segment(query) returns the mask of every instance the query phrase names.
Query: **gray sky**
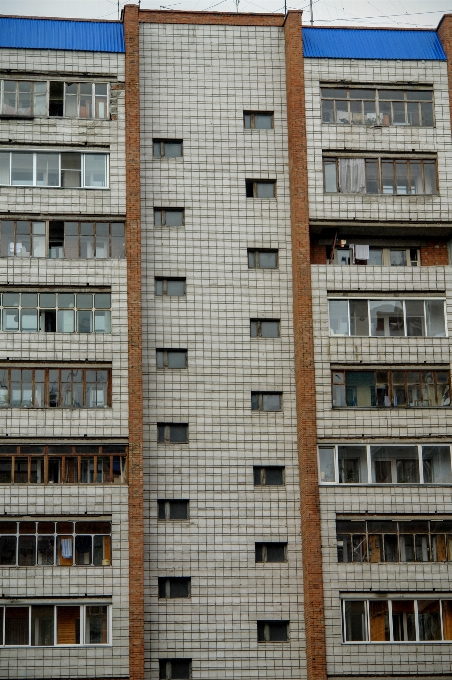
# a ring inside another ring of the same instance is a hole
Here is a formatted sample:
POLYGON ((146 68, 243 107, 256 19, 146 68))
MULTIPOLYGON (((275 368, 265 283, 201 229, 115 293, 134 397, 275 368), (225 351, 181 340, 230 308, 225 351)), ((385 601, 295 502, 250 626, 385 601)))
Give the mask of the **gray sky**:
MULTIPOLYGON (((314 24, 333 25, 369 25, 399 27, 436 27, 443 13, 452 13, 452 0, 375 0, 312 0, 314 17, 314 24)), ((0 14, 6 15, 66 17, 114 20, 118 18, 118 0, 0 0, 0 14)), ((141 0, 141 9, 164 9, 210 11, 236 11, 235 0, 141 0)), ((239 0, 239 10, 245 12, 281 12, 284 8, 284 0, 239 0)), ((310 23, 309 0, 287 0, 288 9, 304 9, 303 22, 310 23)), ((120 8, 129 3, 129 0, 119 0, 120 8)))

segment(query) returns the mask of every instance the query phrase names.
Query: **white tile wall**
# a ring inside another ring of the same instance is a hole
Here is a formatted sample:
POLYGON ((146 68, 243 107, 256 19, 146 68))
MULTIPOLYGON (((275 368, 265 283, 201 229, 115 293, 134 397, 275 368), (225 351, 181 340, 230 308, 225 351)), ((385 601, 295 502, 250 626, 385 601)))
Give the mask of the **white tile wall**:
POLYGON ((299 678, 305 673, 300 532, 293 355, 289 191, 288 182, 284 40, 281 28, 162 25, 141 24, 142 198, 144 344, 146 556, 146 677, 158 679, 158 658, 175 657, 193 658, 193 678, 299 678), (191 600, 158 601, 157 576, 192 576, 191 600), (290 643, 257 644, 257 619, 290 619, 290 643), (255 541, 288 540, 288 564, 255 565, 255 541), (190 521, 157 523, 158 498, 190 498, 190 521), (285 464, 286 487, 253 488, 253 464, 285 464), (188 445, 156 445, 156 422, 189 422, 188 445), (251 413, 250 390, 283 390, 282 413, 251 413), (247 247, 277 247, 280 255, 278 271, 247 269, 247 247), (155 347, 188 348, 188 370, 156 370, 155 347), (186 298, 154 297, 154 275, 187 276, 186 298), (184 228, 154 228, 152 206, 185 206, 184 228), (259 200, 245 198, 245 178, 277 179, 277 200, 259 200), (249 320, 254 317, 281 318, 281 339, 250 339, 249 320), (153 159, 152 138, 183 138, 183 159, 153 159), (243 110, 275 111, 275 130, 243 131, 243 110))

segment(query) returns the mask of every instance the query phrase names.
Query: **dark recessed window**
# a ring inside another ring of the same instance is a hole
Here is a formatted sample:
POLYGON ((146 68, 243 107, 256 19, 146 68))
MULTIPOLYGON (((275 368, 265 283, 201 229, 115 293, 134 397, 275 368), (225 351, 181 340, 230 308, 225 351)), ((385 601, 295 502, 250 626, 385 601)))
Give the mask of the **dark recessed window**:
POLYGON ((289 640, 288 631, 289 621, 258 621, 257 624, 258 642, 285 642, 289 640))
POLYGON ((164 157, 171 158, 182 157, 183 153, 183 144, 182 140, 163 140, 153 139, 153 151, 154 157, 164 157))
POLYGON ((272 129, 274 126, 274 116, 273 112, 246 111, 245 110, 243 114, 244 122, 244 129, 272 129))
POLYGON ((157 368, 181 369, 187 367, 187 350, 173 350, 157 349, 156 352, 157 368))
POLYGON ((267 199, 276 197, 276 180, 246 180, 246 198, 252 198, 267 199))
POLYGON ((191 579, 186 577, 162 577, 158 579, 158 586, 159 598, 175 599, 176 598, 190 598, 190 583, 191 579))
POLYGON ((248 268, 265 269, 267 268, 272 269, 278 268, 278 249, 248 249, 248 268))
POLYGON ((186 279, 179 277, 175 278, 171 278, 155 277, 155 296, 184 296, 186 291, 186 279))
POLYGON ((158 423, 157 427, 158 431, 158 443, 186 443, 188 440, 188 424, 178 423, 158 423))
POLYGON ((278 338, 280 335, 280 319, 250 319, 250 337, 257 337, 278 338))
POLYGON ((282 543, 271 542, 267 543, 255 543, 255 559, 256 563, 276 563, 285 562, 287 559, 287 542, 282 543))
POLYGON ((158 500, 158 520, 185 520, 189 518, 189 500, 176 500, 173 499, 169 500, 158 500))
POLYGON ((281 392, 251 392, 251 407, 253 411, 281 411, 282 394, 281 392))
POLYGON ((161 226, 176 227, 184 225, 184 208, 154 208, 154 226, 161 226))
POLYGON ((280 466, 254 466, 254 486, 284 486, 284 467, 280 466))
POLYGON ((191 676, 191 659, 159 659, 159 680, 190 680, 191 676))

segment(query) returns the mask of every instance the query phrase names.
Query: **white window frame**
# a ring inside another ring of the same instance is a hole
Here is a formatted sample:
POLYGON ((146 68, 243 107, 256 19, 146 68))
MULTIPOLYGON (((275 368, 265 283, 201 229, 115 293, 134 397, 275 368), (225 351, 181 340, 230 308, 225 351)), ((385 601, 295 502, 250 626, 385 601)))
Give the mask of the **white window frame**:
MULTIPOLYGON (((402 445, 380 442, 376 442, 358 444, 355 442, 351 443, 329 444, 319 444, 317 448, 317 457, 319 485, 323 487, 334 486, 364 486, 369 485, 383 487, 389 487, 393 486, 408 487, 412 484, 405 484, 394 482, 386 484, 382 484, 372 481, 372 470, 371 447, 385 445, 389 447, 400 448, 401 446, 410 447, 416 446, 418 453, 419 475, 419 482, 414 486, 426 485, 430 486, 430 483, 424 482, 423 467, 423 447, 432 446, 449 446, 449 456, 452 454, 450 443, 427 442, 419 443, 404 441, 402 445), (339 446, 357 447, 358 448, 366 447, 367 478, 367 482, 339 482, 339 446), (320 452, 322 448, 334 449, 334 468, 335 480, 332 482, 326 482, 321 479, 320 452)), ((441 482, 440 486, 452 486, 452 482, 441 482)), ((432 485, 438 486, 439 482, 433 482, 432 485)))
POLYGON ((446 299, 441 297, 411 297, 407 298, 387 297, 374 298, 356 297, 336 297, 332 296, 328 298, 328 313, 329 333, 330 337, 367 337, 371 338, 396 337, 404 338, 415 337, 431 338, 436 337, 448 337, 448 329, 446 305, 446 299), (397 302, 402 303, 403 309, 404 331, 404 335, 398 336, 383 336, 371 335, 371 325, 370 302, 386 302, 397 302), (424 309, 424 325, 425 334, 421 336, 407 336, 407 326, 406 301, 422 301, 424 309), (426 303, 430 301, 443 301, 443 308, 445 328, 445 336, 433 336, 427 335, 427 314, 426 303), (351 300, 367 301, 368 323, 368 335, 351 335, 351 330, 350 303, 351 300), (330 302, 340 302, 348 302, 348 326, 347 335, 337 335, 332 333, 331 325, 330 302))
POLYGON ((81 190, 98 190, 103 191, 110 190, 110 153, 84 150, 83 151, 77 150, 62 151, 51 149, 43 149, 38 152, 27 149, 4 149, 0 148, 0 153, 9 153, 9 184, 2 184, 1 186, 16 188, 24 187, 27 188, 50 189, 81 190), (51 154, 57 154, 59 158, 59 185, 51 185, 39 186, 36 185, 36 177, 37 155, 41 153, 51 154), (33 185, 27 185, 11 184, 11 172, 12 154, 18 152, 33 154, 33 185), (80 153, 81 159, 81 187, 62 187, 61 182, 61 155, 64 153, 73 153, 80 153), (87 155, 96 155, 103 156, 106 168, 106 187, 85 186, 85 164, 87 155))
POLYGON ((112 647, 112 606, 111 602, 91 602, 63 601, 55 602, 37 601, 30 604, 23 602, 2 602, 0 609, 3 618, 2 622, 3 628, 2 643, 0 649, 40 648, 45 649, 70 648, 77 648, 112 647), (28 607, 29 613, 29 634, 28 645, 5 645, 6 619, 6 607, 28 607), (32 621, 32 606, 53 606, 54 610, 54 644, 50 646, 36 645, 31 645, 32 621), (57 606, 78 606, 80 609, 80 643, 70 644, 57 644, 57 606), (86 642, 86 608, 90 606, 100 606, 107 607, 107 643, 90 643, 86 642))

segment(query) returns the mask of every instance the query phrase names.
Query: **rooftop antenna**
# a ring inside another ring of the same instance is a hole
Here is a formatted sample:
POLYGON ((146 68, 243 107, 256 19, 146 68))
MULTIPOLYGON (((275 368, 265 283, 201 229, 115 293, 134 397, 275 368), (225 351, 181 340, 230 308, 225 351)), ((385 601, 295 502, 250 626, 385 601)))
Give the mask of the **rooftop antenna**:
POLYGON ((234 0, 236 7, 236 11, 238 14, 239 10, 239 4, 240 0, 234 0))
POLYGON ((313 17, 313 0, 310 0, 310 10, 311 20, 310 18, 311 28, 313 25, 314 20, 313 17))

